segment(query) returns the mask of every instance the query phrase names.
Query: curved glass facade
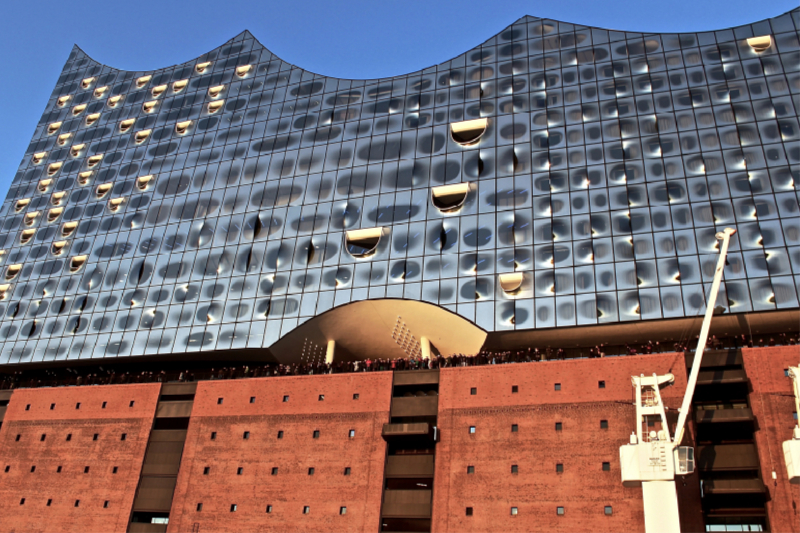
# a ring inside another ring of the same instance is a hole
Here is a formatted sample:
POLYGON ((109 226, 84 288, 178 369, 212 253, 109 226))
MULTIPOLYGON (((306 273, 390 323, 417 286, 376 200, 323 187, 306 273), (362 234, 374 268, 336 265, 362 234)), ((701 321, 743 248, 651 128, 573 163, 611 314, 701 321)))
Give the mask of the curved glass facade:
POLYGON ((376 80, 344 80, 316 75, 278 59, 246 32, 197 60, 150 72, 124 72, 99 64, 76 47, 66 63, 0 212, 2 261, 0 343, 2 364, 268 347, 307 320, 337 306, 363 299, 400 298, 425 301, 447 308, 490 332, 697 316, 702 312, 716 257, 715 233, 725 227, 737 228, 718 304, 731 313, 797 308, 800 279, 800 129, 796 104, 800 86, 800 9, 772 19, 731 29, 704 33, 652 34, 610 31, 525 16, 481 45, 446 63, 406 75, 376 80))

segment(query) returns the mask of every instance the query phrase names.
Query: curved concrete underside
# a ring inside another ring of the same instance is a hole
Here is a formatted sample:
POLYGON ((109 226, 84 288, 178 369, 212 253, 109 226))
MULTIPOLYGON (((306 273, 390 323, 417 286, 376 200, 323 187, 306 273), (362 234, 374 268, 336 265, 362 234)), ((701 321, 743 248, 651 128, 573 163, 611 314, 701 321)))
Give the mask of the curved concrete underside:
POLYGON ((420 339, 425 336, 430 342, 434 351, 446 355, 454 353, 474 354, 479 351, 485 342, 487 333, 473 323, 446 309, 430 303, 397 299, 380 299, 354 302, 335 308, 300 325, 271 346, 269 350, 280 363, 311 361, 325 361, 327 343, 332 340, 336 343, 335 360, 362 360, 368 358, 396 358, 420 355, 420 339))

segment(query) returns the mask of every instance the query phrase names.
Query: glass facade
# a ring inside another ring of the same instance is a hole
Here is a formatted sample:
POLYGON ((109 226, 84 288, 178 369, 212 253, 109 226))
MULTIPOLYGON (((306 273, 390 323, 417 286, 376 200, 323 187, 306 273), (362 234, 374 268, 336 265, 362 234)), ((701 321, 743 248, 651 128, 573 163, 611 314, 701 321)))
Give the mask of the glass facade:
POLYGON ((357 299, 400 298, 424 301, 450 309, 488 331, 562 327, 695 316, 703 312, 716 258, 715 233, 728 226, 736 228, 718 304, 731 313, 797 308, 800 279, 800 129, 796 104, 800 88, 800 9, 760 23, 705 33, 651 34, 611 31, 525 16, 481 45, 448 62, 412 74, 377 80, 344 80, 316 75, 278 59, 247 31, 197 60, 150 72, 124 72, 97 63, 76 47, 67 61, 0 212, 1 284, 0 363, 15 363, 267 347, 310 318, 357 299), (434 189, 466 182, 467 188, 434 189))

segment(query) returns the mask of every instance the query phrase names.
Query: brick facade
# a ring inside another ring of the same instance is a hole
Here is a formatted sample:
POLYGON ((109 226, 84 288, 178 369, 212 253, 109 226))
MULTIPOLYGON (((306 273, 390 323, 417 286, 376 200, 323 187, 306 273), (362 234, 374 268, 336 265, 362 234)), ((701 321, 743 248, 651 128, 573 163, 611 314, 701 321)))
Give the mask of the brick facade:
POLYGON ((783 442, 792 438, 792 431, 796 424, 793 415, 795 407, 791 380, 785 374, 785 368, 800 365, 800 346, 788 346, 751 349, 743 349, 743 364, 751 384, 750 405, 754 416, 758 422, 756 426, 755 439, 760 461, 763 481, 768 492, 767 506, 768 518, 772 531, 781 532, 800 532, 800 490, 788 482, 782 447, 783 442), (774 471, 776 479, 772 478, 774 471))
MULTIPOLYGON (((446 369, 441 372, 439 415, 442 442, 438 443, 432 531, 641 531, 644 527, 641 488, 624 488, 620 480, 619 448, 636 428, 631 375, 673 372, 676 382, 662 391, 666 404, 675 409, 680 403, 687 383, 683 355, 673 353, 659 355, 446 369), (474 474, 468 474, 467 466, 475 466, 474 474), (472 507, 473 516, 466 516, 466 508, 472 507), (607 421, 608 429, 601 429, 601 420, 607 421), (605 506, 611 506, 611 515, 605 515, 605 506), (557 514, 557 507, 564 507, 564 515, 557 514), (603 471, 603 462, 609 463, 609 471, 603 471), (517 473, 512 473, 512 465, 517 465, 517 473), (556 472, 560 463, 564 472, 556 472), (519 514, 511 515, 514 506, 519 514)), ((690 476, 686 488, 678 481, 681 492, 694 490, 695 498, 683 498, 682 516, 685 531, 703 530, 696 476, 690 476)))
POLYGON ((177 533, 197 528, 201 531, 334 531, 373 532, 379 529, 382 481, 386 447, 381 435, 382 426, 389 421, 392 374, 387 372, 364 374, 349 374, 202 382, 198 386, 172 509, 168 531, 177 533), (304 506, 309 506, 309 514, 302 513, 304 506), (343 472, 348 466, 351 470, 347 477, 343 472), (268 504, 272 506, 271 514, 266 512, 268 504), (277 475, 272 475, 272 468, 278 468, 277 475), (341 507, 346 507, 346 514, 340 514, 341 507))
POLYGON ((160 384, 132 384, 109 386, 93 386, 18 390, 13 393, 0 429, 0 530, 18 532, 58 531, 79 533, 126 531, 155 411, 160 384))

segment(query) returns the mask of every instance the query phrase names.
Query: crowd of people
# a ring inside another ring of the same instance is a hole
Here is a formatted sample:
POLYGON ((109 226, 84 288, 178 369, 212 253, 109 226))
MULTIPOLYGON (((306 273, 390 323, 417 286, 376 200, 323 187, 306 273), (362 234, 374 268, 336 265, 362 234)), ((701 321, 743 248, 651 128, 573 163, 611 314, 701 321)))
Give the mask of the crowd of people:
MULTIPOLYGON (((525 363, 578 358, 596 358, 621 355, 637 355, 668 352, 690 352, 696 341, 690 342, 677 342, 669 350, 663 343, 650 341, 640 345, 612 345, 599 344, 588 349, 543 348, 531 347, 524 350, 494 352, 482 351, 474 355, 454 354, 448 356, 436 355, 430 358, 414 357, 389 359, 371 358, 354 361, 335 361, 331 363, 312 361, 289 364, 266 364, 229 366, 220 368, 197 368, 193 370, 128 371, 98 367, 89 370, 70 368, 55 370, 30 369, 0 376, 0 389, 31 388, 57 386, 103 385, 118 384, 233 379, 279 376, 291 376, 405 370, 423 370, 443 368, 518 363, 525 363)), ((718 350, 762 346, 795 345, 799 340, 795 337, 784 333, 768 337, 748 337, 744 336, 719 338, 713 336, 708 339, 707 349, 718 350)))

